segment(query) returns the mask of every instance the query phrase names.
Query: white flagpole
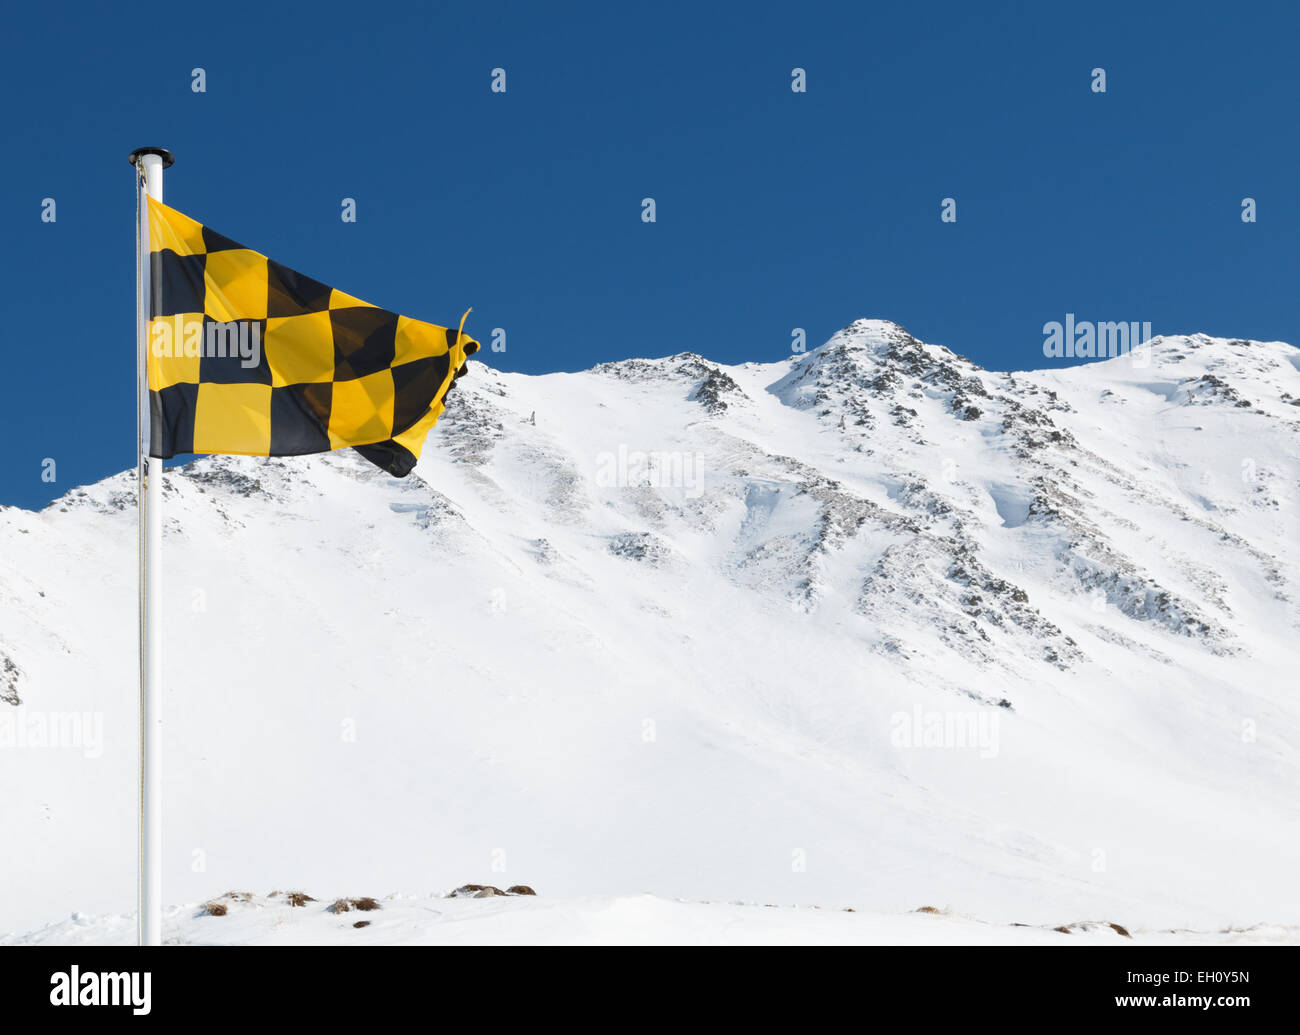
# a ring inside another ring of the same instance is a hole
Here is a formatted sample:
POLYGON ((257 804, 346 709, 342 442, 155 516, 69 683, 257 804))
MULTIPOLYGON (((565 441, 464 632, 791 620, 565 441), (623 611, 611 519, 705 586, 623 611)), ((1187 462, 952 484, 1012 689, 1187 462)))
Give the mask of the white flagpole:
POLYGON ((150 410, 147 369, 148 323, 150 312, 150 287, 148 209, 145 194, 162 202, 163 170, 173 164, 173 156, 162 148, 144 148, 133 151, 129 159, 137 171, 137 320, 139 561, 140 713, 138 943, 142 945, 162 945, 162 852, 161 707, 163 694, 160 631, 161 599, 161 510, 162 460, 150 458, 150 410))

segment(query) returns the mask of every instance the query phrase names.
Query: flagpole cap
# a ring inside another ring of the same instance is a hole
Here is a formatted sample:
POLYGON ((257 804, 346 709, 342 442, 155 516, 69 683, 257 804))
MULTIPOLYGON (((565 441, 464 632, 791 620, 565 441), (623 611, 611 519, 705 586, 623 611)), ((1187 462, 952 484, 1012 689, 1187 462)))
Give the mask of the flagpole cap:
POLYGON ((161 158, 164 169, 171 167, 175 160, 173 154, 166 149, 154 147, 146 147, 133 150, 129 157, 129 161, 133 166, 137 165, 141 157, 148 155, 156 155, 161 158))

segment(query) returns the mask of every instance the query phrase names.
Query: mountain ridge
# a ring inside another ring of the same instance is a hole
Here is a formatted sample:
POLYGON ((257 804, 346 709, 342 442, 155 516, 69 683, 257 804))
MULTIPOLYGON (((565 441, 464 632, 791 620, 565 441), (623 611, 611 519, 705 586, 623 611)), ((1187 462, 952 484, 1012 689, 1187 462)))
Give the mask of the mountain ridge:
MULTIPOLYGON (((718 364, 692 352, 551 375, 512 375, 471 360, 412 477, 398 481, 346 454, 276 460, 206 457, 167 472, 164 491, 168 693, 169 901, 198 900, 235 885, 271 886, 288 871, 301 883, 443 887, 506 855, 510 870, 564 894, 629 892, 813 902, 841 898, 888 910, 935 899, 995 919, 1048 919, 1077 911, 1148 924, 1295 922, 1279 912, 1297 858, 1294 796, 1300 723, 1288 662, 1297 615, 1300 352, 1285 343, 1162 337, 1132 355, 1054 370, 994 372, 885 321, 856 320, 810 353, 770 363, 718 364)), ((39 512, 0 508, 6 560, 0 590, 0 714, 95 712, 105 716, 103 755, 73 762, 76 752, 0 751, 5 786, 38 789, 7 796, 0 816, 30 847, 0 878, 38 889, 0 916, 0 929, 75 910, 126 911, 133 889, 134 473, 72 491, 39 512), (92 881, 77 860, 91 843, 110 876, 92 881)))

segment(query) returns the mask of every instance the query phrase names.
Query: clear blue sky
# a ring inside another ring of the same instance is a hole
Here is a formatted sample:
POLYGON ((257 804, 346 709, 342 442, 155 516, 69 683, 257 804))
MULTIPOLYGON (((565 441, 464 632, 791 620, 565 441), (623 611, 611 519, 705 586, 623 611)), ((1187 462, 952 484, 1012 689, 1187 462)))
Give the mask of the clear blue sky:
POLYGON ((167 201, 224 234, 317 278, 387 308, 444 324, 473 304, 470 331, 482 340, 505 327, 508 351, 480 355, 500 368, 535 373, 692 349, 724 363, 787 357, 792 327, 806 327, 810 347, 858 316, 890 318, 993 369, 1042 367, 1043 323, 1065 318, 1150 321, 1154 330, 1298 341, 1294 302, 1300 271, 1300 83, 1296 5, 1243 3, 575 4, 551 3, 322 3, 27 5, 6 12, 0 79, 6 109, 0 216, 3 229, 5 365, 0 503, 32 506, 134 464, 134 198, 127 152, 140 145, 169 146, 178 158, 166 181, 167 201), (358 222, 339 220, 341 198, 357 199, 358 222), (940 222, 942 198, 957 199, 957 223, 940 222), (793 67, 807 69, 807 94, 790 91, 793 67), (1241 199, 1256 198, 1258 222, 1241 222, 1241 199), (490 92, 492 68, 506 69, 507 93, 490 92), (656 199, 657 223, 641 222, 641 198, 656 199), (1092 68, 1106 69, 1107 93, 1091 92, 1092 68), (191 92, 193 67, 206 69, 207 93, 191 92), (56 199, 57 223, 40 221, 44 197, 56 199), (43 458, 57 460, 57 482, 41 482, 43 458))

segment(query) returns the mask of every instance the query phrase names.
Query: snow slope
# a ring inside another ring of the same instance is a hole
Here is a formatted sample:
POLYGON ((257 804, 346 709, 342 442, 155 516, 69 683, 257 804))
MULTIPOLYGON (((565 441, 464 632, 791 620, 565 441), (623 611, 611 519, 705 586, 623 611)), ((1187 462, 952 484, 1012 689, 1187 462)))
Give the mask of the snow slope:
MULTIPOLYGON (((439 888, 470 881, 531 884, 551 897, 654 895, 856 908, 898 915, 930 902, 998 924, 1091 916, 1144 928, 1298 924, 1300 712, 1292 657, 1299 623, 1300 352, 1289 345, 1192 337, 1157 339, 1135 354, 1066 370, 995 374, 883 321, 856 321, 814 352, 777 363, 725 367, 690 354, 531 378, 472 364, 411 478, 395 481, 349 453, 284 460, 206 458, 169 473, 165 487, 167 902, 197 902, 235 887, 439 888)), ((135 851, 135 522, 132 474, 72 492, 40 513, 0 509, 0 695, 22 704, 0 705, 0 931, 34 928, 71 912, 125 914, 133 907, 135 851), (39 747, 42 726, 62 746, 39 747)))
MULTIPOLYGON (((332 902, 313 901, 295 909, 280 895, 221 897, 227 913, 213 916, 198 904, 172 907, 164 918, 164 943, 194 945, 591 945, 926 945, 1124 945, 1290 944, 1300 939, 1300 929, 1264 926, 1222 931, 1132 930, 1100 920, 1046 926, 992 924, 962 915, 917 912, 900 915, 751 903, 710 903, 675 901, 649 895, 587 896, 570 899, 522 898, 471 899, 402 894, 385 897, 376 910, 335 912, 332 902)), ((136 936, 134 915, 88 916, 79 913, 20 937, 0 937, 0 945, 134 945, 136 936)))

